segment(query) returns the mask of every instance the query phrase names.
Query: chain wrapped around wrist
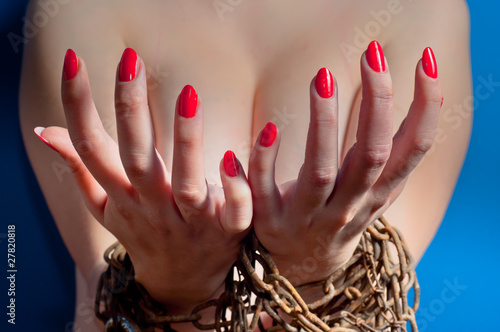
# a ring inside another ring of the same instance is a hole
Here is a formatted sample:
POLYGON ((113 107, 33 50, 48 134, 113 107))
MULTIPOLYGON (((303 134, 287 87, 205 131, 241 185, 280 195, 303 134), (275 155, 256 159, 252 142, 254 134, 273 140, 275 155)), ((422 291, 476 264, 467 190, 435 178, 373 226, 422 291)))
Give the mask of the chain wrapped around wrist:
POLYGON ((123 247, 117 242, 105 251, 105 258, 109 265, 100 278, 95 305, 96 316, 106 324, 105 331, 154 331, 156 327, 164 331, 173 331, 171 324, 190 321, 198 330, 235 331, 283 331, 345 332, 358 331, 407 331, 406 326, 409 321, 412 332, 418 331, 415 319, 415 312, 418 308, 420 290, 414 268, 414 262, 400 233, 383 218, 379 218, 366 229, 351 259, 325 280, 294 287, 287 279, 280 275, 271 257, 252 232, 242 247, 237 261, 228 274, 225 281, 225 291, 220 297, 197 306, 189 315, 169 315, 161 305, 152 299, 140 283, 135 282, 133 266, 123 247), (299 293, 310 288, 319 288, 325 296, 307 305, 299 293), (215 308, 214 320, 209 323, 202 323, 202 311, 215 308), (273 319, 273 326, 264 328, 260 316, 265 312, 273 319), (413 288, 414 295, 413 306, 408 305, 408 292, 413 288), (265 269, 262 276, 257 273, 255 268, 258 263, 265 269))

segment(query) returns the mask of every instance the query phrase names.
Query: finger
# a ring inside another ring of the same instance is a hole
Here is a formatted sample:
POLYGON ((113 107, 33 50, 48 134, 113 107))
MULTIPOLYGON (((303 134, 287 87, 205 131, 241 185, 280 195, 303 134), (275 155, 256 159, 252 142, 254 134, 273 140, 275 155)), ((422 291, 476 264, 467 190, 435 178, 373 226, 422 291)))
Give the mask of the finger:
POLYGON ((373 41, 361 58, 362 92, 362 98, 355 146, 349 152, 341 168, 335 194, 336 198, 332 206, 332 210, 352 215, 352 213, 345 210, 355 209, 356 204, 368 191, 380 175, 390 155, 392 143, 392 113, 393 105, 391 77, 383 54, 383 50, 377 42, 373 41))
POLYGON ((116 144, 106 132, 103 127, 91 95, 88 77, 84 61, 71 50, 66 53, 62 83, 62 98, 69 134, 76 151, 87 168, 109 195, 121 195, 126 187, 130 184, 123 169, 116 144))
POLYGON ((280 137, 275 124, 270 121, 260 133, 254 146, 249 162, 249 182, 251 190, 253 203, 253 217, 256 222, 264 221, 269 222, 275 219, 280 210, 280 204, 281 198, 279 190, 275 182, 275 164, 279 146, 280 137))
POLYGON ((297 181, 297 202, 305 203, 312 207, 318 207, 324 204, 332 192, 336 179, 338 167, 338 144, 337 91, 333 77, 328 69, 322 68, 313 80, 310 87, 310 122, 309 126, 306 146, 305 161, 297 181))
POLYGON ((228 233, 233 234, 242 232, 248 229, 251 225, 252 213, 252 196, 250 188, 242 167, 235 155, 232 151, 227 151, 220 165, 221 178, 225 197, 225 206, 222 214, 221 223, 222 228, 228 233))
POLYGON ((87 206, 92 214, 98 221, 102 222, 103 218, 105 204, 107 200, 107 194, 94 178, 83 163, 73 146, 67 130, 59 127, 50 127, 46 128, 40 127, 36 127, 34 131, 36 135, 50 147, 56 151, 64 160, 72 173, 87 206))
POLYGON ((127 48, 123 53, 117 72, 115 92, 115 105, 120 156, 126 173, 130 181, 136 190, 144 196, 155 197, 163 197, 161 193, 167 186, 163 163, 156 152, 154 141, 153 129, 148 105, 146 75, 144 62, 139 58, 133 49, 127 48))
POLYGON ((374 186, 373 191, 378 195, 382 197, 388 197, 399 185, 402 181, 406 179, 415 168, 428 150, 431 148, 437 128, 442 99, 440 83, 437 74, 437 67, 432 49, 426 48, 421 59, 417 65, 415 77, 415 81, 414 100, 410 108, 408 115, 401 125, 394 138, 394 144, 392 152, 388 162, 380 178, 374 186))
POLYGON ((187 218, 192 215, 193 211, 200 211, 207 207, 208 201, 208 192, 205 178, 203 142, 203 110, 201 102, 197 93, 192 86, 188 85, 183 88, 178 100, 176 107, 176 111, 174 127, 174 143, 173 158, 172 181, 172 188, 175 201, 184 217, 187 218))

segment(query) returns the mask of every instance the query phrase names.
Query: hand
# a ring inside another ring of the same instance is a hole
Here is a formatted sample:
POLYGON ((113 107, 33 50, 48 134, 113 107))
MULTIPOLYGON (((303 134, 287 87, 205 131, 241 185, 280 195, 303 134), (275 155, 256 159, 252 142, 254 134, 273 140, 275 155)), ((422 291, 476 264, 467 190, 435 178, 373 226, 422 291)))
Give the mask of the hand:
POLYGON ((134 265, 136 280, 142 284, 154 299, 165 305, 170 314, 189 313, 194 306, 216 296, 221 289, 225 278, 237 256, 241 241, 249 231, 252 213, 251 193, 242 167, 232 152, 228 151, 220 165, 223 188, 206 184, 204 173, 203 140, 203 105, 195 90, 189 86, 185 87, 177 100, 174 131, 174 145, 172 175, 168 172, 161 156, 155 148, 154 135, 147 99, 146 68, 143 62, 132 49, 126 49, 123 55, 117 72, 115 94, 118 144, 105 132, 91 96, 86 68, 83 60, 68 50, 65 60, 64 75, 62 82, 62 97, 68 130, 54 126, 38 132, 64 159, 70 167, 88 208, 98 221, 118 238, 127 250, 134 265))
POLYGON ((256 235, 272 256, 281 274, 297 285, 326 278, 350 258, 363 232, 370 223, 384 213, 401 192, 406 180, 432 144, 436 130, 442 98, 434 57, 430 49, 426 49, 416 68, 414 100, 404 121, 396 134, 392 138, 393 106, 391 77, 380 45, 373 41, 361 58, 362 97, 357 136, 357 141, 347 154, 340 166, 338 154, 337 111, 338 105, 336 84, 329 71, 323 67, 310 85, 311 115, 306 147, 305 160, 297 179, 277 187, 274 178, 274 164, 278 151, 280 138, 273 124, 268 124, 260 134, 250 157, 249 178, 254 204, 254 227, 256 235))

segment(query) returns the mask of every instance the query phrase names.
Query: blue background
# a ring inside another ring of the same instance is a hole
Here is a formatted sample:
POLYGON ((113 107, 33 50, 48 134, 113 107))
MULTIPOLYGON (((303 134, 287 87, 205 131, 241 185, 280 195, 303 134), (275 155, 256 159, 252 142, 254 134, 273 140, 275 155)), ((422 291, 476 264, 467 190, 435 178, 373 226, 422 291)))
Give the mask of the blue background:
MULTIPOLYGON (((479 98, 476 91, 476 107, 470 148, 454 194, 442 225, 419 265, 417 271, 422 289, 421 309, 417 316, 421 331, 457 331, 493 329, 498 318, 499 281, 500 269, 498 261, 500 250, 498 246, 500 232, 499 201, 500 177, 498 173, 500 161, 500 87, 494 87, 487 98, 479 98)), ((16 224, 17 267, 16 294, 16 326, 6 324, 7 301, 6 256, 0 262, 0 314, 0 331, 71 331, 74 308, 74 275, 72 263, 47 208, 24 151, 19 129, 17 96, 22 53, 15 53, 7 38, 9 31, 21 35, 22 23, 26 1, 0 1, 0 104, 2 108, 0 115, 2 151, 0 159, 1 190, 0 204, 3 214, 0 218, 0 252, 7 252, 7 224, 16 224)), ((492 1, 468 1, 471 14, 471 43, 474 92, 481 84, 481 78, 500 82, 500 28, 499 24, 500 2, 492 1)))

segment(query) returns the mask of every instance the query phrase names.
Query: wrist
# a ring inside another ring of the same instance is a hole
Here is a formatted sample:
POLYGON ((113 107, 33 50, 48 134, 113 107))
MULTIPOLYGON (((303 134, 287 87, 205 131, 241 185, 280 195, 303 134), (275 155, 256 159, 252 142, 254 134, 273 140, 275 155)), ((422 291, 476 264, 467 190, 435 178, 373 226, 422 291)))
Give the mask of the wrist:
POLYGON ((341 246, 341 251, 337 248, 330 248, 326 245, 320 245, 315 249, 311 251, 303 251, 311 254, 306 256, 298 254, 294 255, 288 255, 281 257, 273 255, 274 261, 281 275, 285 277, 294 286, 298 286, 326 279, 336 271, 346 264, 352 256, 360 239, 357 238, 341 246))
POLYGON ((224 288, 223 282, 208 287, 197 281, 186 281, 185 283, 171 282, 165 282, 165 279, 155 275, 135 275, 135 281, 143 287, 149 296, 161 305, 169 315, 189 315, 197 306, 210 300, 218 298, 223 292, 224 288))

